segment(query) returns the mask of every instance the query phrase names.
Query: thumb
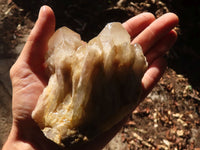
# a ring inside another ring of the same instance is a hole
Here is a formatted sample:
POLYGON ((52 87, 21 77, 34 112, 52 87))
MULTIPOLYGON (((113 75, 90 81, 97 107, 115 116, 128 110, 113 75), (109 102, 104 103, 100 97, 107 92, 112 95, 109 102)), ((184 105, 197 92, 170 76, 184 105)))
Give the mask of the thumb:
POLYGON ((42 6, 40 10, 38 18, 34 27, 31 32, 25 45, 19 57, 19 59, 21 59, 31 67, 36 67, 44 62, 44 55, 48 48, 48 41, 50 37, 51 37, 55 30, 55 18, 53 10, 49 7, 47 6, 42 6))

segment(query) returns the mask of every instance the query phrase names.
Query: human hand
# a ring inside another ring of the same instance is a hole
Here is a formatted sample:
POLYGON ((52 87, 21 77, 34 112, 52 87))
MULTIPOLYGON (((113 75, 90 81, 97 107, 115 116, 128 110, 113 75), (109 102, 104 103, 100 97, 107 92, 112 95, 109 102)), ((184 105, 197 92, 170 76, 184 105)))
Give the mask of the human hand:
MULTIPOLYGON (((45 76, 44 57, 45 53, 47 50, 47 44, 49 39, 54 32, 55 28, 55 19, 53 11, 49 7, 45 6, 41 10, 37 21, 18 59, 11 69, 10 73, 13 89, 13 123, 11 132, 5 145, 4 144, 4 149, 59 149, 56 144, 45 138, 45 137, 31 117, 31 114, 37 102, 39 96, 47 84, 48 77, 45 76)), ((165 61, 162 56, 169 50, 176 40, 177 34, 173 29, 178 23, 178 19, 176 15, 170 13, 163 16, 156 20, 152 14, 148 13, 144 13, 132 18, 123 24, 125 28, 129 33, 133 39, 132 43, 138 43, 142 46, 145 55, 149 64, 149 67, 142 80, 143 90, 143 98, 150 92, 153 87, 161 77, 166 65, 165 61)), ((124 122, 122 121, 112 129, 99 137, 89 144, 85 145, 85 149, 95 149, 102 148, 118 130, 124 122)), ((80 148, 84 150, 84 147, 80 148)))
MULTIPOLYGON (((164 72, 167 64, 165 59, 163 57, 166 53, 174 44, 177 38, 177 34, 175 30, 173 30, 176 25, 178 25, 179 19, 175 14, 171 13, 164 14, 164 15, 157 19, 150 13, 143 13, 130 19, 123 23, 124 28, 127 30, 130 35, 132 40, 131 44, 139 43, 143 50, 145 56, 148 62, 148 68, 145 73, 142 79, 143 92, 141 101, 147 96, 154 86, 159 80, 164 72)), ((123 124, 128 120, 125 118, 110 130, 98 137, 90 143, 84 146, 85 150, 90 149, 100 149, 104 147, 114 136, 121 128, 123 124)))
POLYGON ((150 13, 143 13, 139 15, 130 19, 124 23, 123 24, 124 27, 128 32, 131 36, 132 40, 132 43, 138 43, 142 46, 143 52, 148 62, 148 68, 144 75, 142 79, 143 91, 143 99, 147 96, 157 82, 158 82, 166 68, 166 62, 164 58, 163 57, 166 53, 174 44, 177 38, 177 34, 174 28, 178 24, 179 20, 177 16, 176 15, 172 13, 168 13, 155 20, 155 17, 150 13))
POLYGON ((3 149, 7 150, 22 149, 22 150, 29 149, 48 149, 46 150, 55 149, 59 149, 59 147, 45 137, 31 117, 32 112, 37 102, 38 98, 47 84, 48 78, 45 74, 44 59, 44 55, 48 48, 47 44, 49 39, 55 31, 55 17, 53 11, 49 7, 45 6, 41 8, 38 19, 28 38, 26 43, 20 55, 15 63, 12 67, 10 71, 10 75, 12 83, 13 91, 12 109, 13 117, 13 122, 10 134, 3 148, 3 149))

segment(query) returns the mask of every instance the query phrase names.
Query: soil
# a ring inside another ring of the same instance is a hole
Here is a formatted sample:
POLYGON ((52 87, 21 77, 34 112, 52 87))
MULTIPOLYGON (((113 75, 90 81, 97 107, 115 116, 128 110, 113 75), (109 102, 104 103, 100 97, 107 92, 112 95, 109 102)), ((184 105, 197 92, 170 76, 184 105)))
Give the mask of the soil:
POLYGON ((83 1, 79 0, 75 1, 71 0, 58 2, 52 1, 45 2, 45 0, 37 1, 14 0, 8 3, 7 0, 0 0, 0 90, 0 95, 2 98, 0 102, 0 122, 1 126, 0 137, 0 148, 6 140, 12 122, 11 103, 12 94, 11 85, 9 78, 9 69, 16 59, 24 45, 27 37, 34 24, 40 6, 47 3, 55 10, 57 27, 66 26, 81 34, 84 40, 88 40, 97 35, 106 23, 114 21, 122 22, 133 16, 145 11, 152 12, 157 17, 167 12, 174 12, 180 17, 180 24, 177 28, 179 35, 179 39, 175 45, 167 55, 168 67, 164 75, 152 91, 142 103, 137 107, 121 130, 104 149, 107 150, 149 149, 196 149, 200 149, 200 93, 200 79, 199 81, 200 71, 199 63, 200 57, 199 45, 200 35, 200 9, 198 0, 175 0, 118 0, 96 0, 98 1, 87 0, 83 1))

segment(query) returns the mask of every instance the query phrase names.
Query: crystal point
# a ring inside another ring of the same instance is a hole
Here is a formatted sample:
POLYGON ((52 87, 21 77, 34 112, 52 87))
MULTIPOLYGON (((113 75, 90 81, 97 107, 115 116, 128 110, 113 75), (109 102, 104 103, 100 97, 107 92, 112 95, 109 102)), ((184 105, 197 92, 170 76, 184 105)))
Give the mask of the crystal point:
POLYGON ((89 141, 111 128, 126 116, 137 104, 140 99, 141 91, 141 79, 147 66, 147 63, 141 48, 138 44, 132 45, 130 43, 130 36, 120 23, 109 23, 100 33, 98 36, 86 43, 82 41, 80 35, 65 27, 60 28, 56 31, 49 41, 49 49, 46 56, 46 61, 47 69, 50 74, 50 78, 48 84, 39 98, 38 102, 32 114, 33 119, 37 122, 39 126, 46 136, 53 141, 58 144, 69 147, 77 144, 81 144, 89 141))

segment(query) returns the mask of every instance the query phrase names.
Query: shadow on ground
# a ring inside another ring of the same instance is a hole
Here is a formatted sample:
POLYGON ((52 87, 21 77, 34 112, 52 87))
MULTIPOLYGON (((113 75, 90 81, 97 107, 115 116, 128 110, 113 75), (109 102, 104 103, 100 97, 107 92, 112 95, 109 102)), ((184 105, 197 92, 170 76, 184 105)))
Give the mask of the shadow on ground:
POLYGON ((193 87, 200 91, 200 78, 199 80, 200 74, 200 22, 200 1, 196 0, 190 0, 192 1, 184 0, 177 0, 172 2, 172 5, 175 12, 179 16, 180 20, 180 29, 181 29, 180 33, 179 38, 175 46, 171 52, 169 60, 169 66, 174 69, 177 73, 182 74, 186 77, 189 78, 189 81, 193 87))

